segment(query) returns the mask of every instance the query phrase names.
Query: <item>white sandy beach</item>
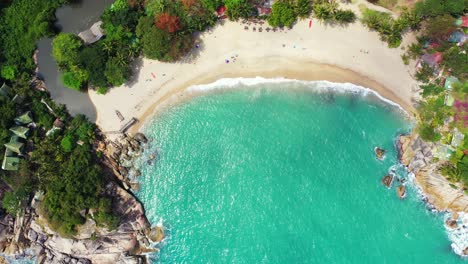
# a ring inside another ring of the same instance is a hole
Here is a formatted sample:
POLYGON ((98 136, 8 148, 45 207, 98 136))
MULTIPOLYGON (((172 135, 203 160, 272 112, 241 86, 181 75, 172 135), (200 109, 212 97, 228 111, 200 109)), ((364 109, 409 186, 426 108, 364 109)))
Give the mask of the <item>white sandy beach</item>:
MULTIPOLYGON (((209 83, 221 78, 246 77, 281 77, 305 80, 326 80, 336 82, 349 82, 375 90, 385 97, 400 104, 408 111, 413 112, 411 99, 417 86, 411 75, 414 65, 405 66, 401 60, 402 48, 391 49, 381 40, 376 32, 371 32, 359 22, 346 27, 326 25, 314 19, 310 29, 309 19, 300 21, 290 30, 274 32, 265 32, 267 25, 263 25, 263 32, 254 32, 251 24, 248 31, 244 30, 245 25, 227 21, 202 35, 200 48, 194 50, 200 54, 192 62, 166 63, 144 59, 134 81, 112 89, 105 95, 99 95, 90 90, 90 97, 96 108, 98 124, 104 132, 116 131, 132 117, 139 119, 140 126, 146 117, 154 112, 155 107, 171 96, 191 85, 209 83), (117 116, 115 110, 120 111, 126 119, 121 122, 117 116), (231 63, 225 63, 228 58, 231 63), (238 57, 233 61, 232 56, 238 57)), ((352 4, 353 9, 358 7, 352 4)))

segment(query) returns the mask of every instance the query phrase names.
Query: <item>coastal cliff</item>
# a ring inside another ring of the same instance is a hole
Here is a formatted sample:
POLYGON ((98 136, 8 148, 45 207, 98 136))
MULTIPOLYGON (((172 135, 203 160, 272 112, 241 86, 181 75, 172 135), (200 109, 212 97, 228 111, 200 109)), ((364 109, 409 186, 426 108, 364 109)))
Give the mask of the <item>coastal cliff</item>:
POLYGON ((442 212, 446 212, 444 218, 444 224, 448 237, 452 242, 451 247, 455 253, 465 258, 468 257, 468 196, 465 187, 460 183, 451 182, 439 172, 440 167, 444 164, 444 161, 439 161, 435 159, 433 154, 434 144, 423 141, 416 132, 411 133, 413 134, 400 136, 397 143, 400 155, 400 162, 407 167, 407 171, 414 174, 414 181, 416 185, 420 190, 424 201, 428 203, 431 208, 442 212))
MULTIPOLYGON (((120 145, 119 142, 111 142, 104 138, 96 143, 96 148, 104 154, 101 160, 108 181, 104 189, 104 195, 111 198, 113 212, 119 219, 119 224, 114 231, 97 225, 96 221, 90 218, 77 230, 77 234, 72 237, 67 237, 51 229, 44 215, 41 211, 42 194, 38 192, 25 209, 15 217, 5 214, 0 217, 0 252, 4 255, 11 258, 28 258, 36 256, 36 263, 110 263, 147 263, 145 253, 154 252, 159 249, 151 247, 151 242, 158 242, 164 238, 164 230, 160 227, 152 228, 145 214, 143 206, 133 195, 130 191, 127 174, 123 175, 120 171, 124 170, 120 161, 114 159, 110 156, 115 155, 116 147, 112 145, 120 145)), ((129 146, 136 154, 140 148, 141 141, 147 140, 143 135, 137 135, 138 142, 132 137, 122 137, 123 142, 130 142, 129 146)), ((93 215, 92 210, 81 213, 93 215)), ((127 150, 125 155, 129 155, 127 150)))
POLYGON ((440 211, 463 212, 468 213, 468 196, 460 183, 453 183, 440 174, 439 169, 444 161, 436 161, 433 154, 434 145, 422 140, 417 133, 411 133, 413 134, 400 136, 398 143, 400 154, 400 160, 402 164, 406 166, 409 172, 414 174, 414 178, 416 183, 421 189, 425 196, 428 202, 440 211))

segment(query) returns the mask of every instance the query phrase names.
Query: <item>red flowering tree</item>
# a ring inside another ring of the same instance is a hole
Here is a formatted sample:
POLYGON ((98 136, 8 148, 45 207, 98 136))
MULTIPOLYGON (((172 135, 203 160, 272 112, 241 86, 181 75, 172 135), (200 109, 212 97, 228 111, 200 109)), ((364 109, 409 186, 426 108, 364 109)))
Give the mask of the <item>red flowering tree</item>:
POLYGON ((167 32, 171 33, 175 32, 180 29, 179 18, 180 17, 169 15, 171 14, 166 13, 162 13, 156 16, 158 17, 156 18, 154 23, 156 27, 167 32))

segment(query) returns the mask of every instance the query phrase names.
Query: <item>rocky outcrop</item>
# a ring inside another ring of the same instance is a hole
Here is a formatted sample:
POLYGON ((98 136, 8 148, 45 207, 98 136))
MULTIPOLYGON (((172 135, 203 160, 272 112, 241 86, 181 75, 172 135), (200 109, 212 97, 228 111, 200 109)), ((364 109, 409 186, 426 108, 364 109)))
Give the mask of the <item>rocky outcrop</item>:
POLYGON ((382 160, 384 159, 385 151, 384 149, 377 147, 374 148, 374 152, 375 154, 377 159, 382 160))
POLYGON ((112 172, 122 183, 125 189, 139 190, 139 185, 135 178, 141 175, 141 171, 134 166, 134 159, 141 155, 145 146, 147 146, 148 140, 142 133, 138 133, 133 136, 129 135, 124 135, 118 139, 105 143, 99 144, 103 150, 102 151, 105 155, 103 163, 112 170, 112 172))
POLYGON ((406 196, 406 187, 403 185, 399 185, 397 188, 397 194, 400 199, 404 199, 406 196))
POLYGON ((414 173, 416 183, 422 190, 428 202, 434 206, 437 210, 442 211, 446 210, 460 212, 468 212, 468 195, 466 195, 462 187, 450 182, 443 176, 439 173, 439 169, 443 162, 436 162, 432 154, 433 144, 425 142, 415 133, 412 134, 400 136, 398 143, 401 163, 405 165, 410 173, 414 173))
POLYGON ((92 220, 88 220, 86 225, 89 229, 88 232, 83 231, 83 226, 79 236, 68 238, 61 236, 47 227, 46 222, 40 215, 34 218, 29 226, 26 236, 35 252, 44 263, 114 263, 145 263, 145 258, 141 253, 151 252, 155 250, 150 247, 150 243, 145 234, 151 232, 150 224, 146 218, 144 212, 142 205, 129 193, 116 184, 111 182, 106 187, 106 194, 113 197, 113 207, 116 214, 120 215, 120 223, 117 229, 113 231, 96 227, 92 220))
POLYGON ((383 177, 382 180, 381 179, 383 185, 388 188, 391 188, 393 181, 394 176, 392 175, 387 175, 383 177))

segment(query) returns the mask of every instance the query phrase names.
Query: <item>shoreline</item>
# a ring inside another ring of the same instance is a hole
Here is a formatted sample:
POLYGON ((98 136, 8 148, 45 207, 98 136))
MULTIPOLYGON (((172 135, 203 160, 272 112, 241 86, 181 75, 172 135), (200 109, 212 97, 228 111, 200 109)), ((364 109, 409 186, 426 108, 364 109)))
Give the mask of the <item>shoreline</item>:
POLYGON ((401 107, 402 110, 407 113, 408 117, 412 120, 417 113, 416 109, 394 93, 393 91, 376 81, 351 70, 338 67, 334 65, 322 64, 314 62, 308 62, 304 63, 300 63, 301 69, 298 68, 285 70, 280 69, 267 72, 229 72, 223 73, 215 72, 211 75, 204 75, 189 81, 168 91, 154 102, 140 115, 136 117, 138 121, 133 127, 129 129, 130 133, 134 134, 138 132, 156 116, 169 108, 192 99, 197 96, 202 96, 212 91, 193 92, 188 90, 196 86, 204 86, 211 85, 223 79, 251 79, 260 78, 260 83, 271 81, 277 79, 281 79, 287 82, 307 82, 322 81, 343 84, 349 83, 353 85, 360 86, 359 88, 368 89, 375 93, 378 98, 386 103, 401 107))
MULTIPOLYGON (((266 78, 282 78, 309 81, 326 81, 342 83, 350 83, 372 89, 384 97, 399 104, 411 115, 415 113, 412 103, 417 82, 412 78, 413 65, 404 65, 401 57, 402 49, 389 49, 386 43, 382 42, 376 32, 370 31, 358 22, 347 27, 331 26, 317 22, 312 28, 308 28, 308 20, 300 20, 293 29, 274 32, 255 32, 244 30, 242 24, 227 21, 200 35, 200 47, 194 49, 193 55, 178 63, 165 63, 147 59, 140 59, 135 65, 135 76, 126 84, 112 89, 105 95, 99 95, 94 91, 89 91, 90 98, 95 106, 97 115, 96 124, 106 133, 118 131, 123 125, 133 118, 141 119, 138 125, 130 131, 137 131, 160 105, 173 96, 184 97, 183 91, 190 86, 210 83, 223 78, 252 78, 260 76, 266 78), (123 114, 124 120, 118 120, 116 110, 123 114)), ((409 35, 404 40, 404 44, 413 41, 413 36, 409 35)))

